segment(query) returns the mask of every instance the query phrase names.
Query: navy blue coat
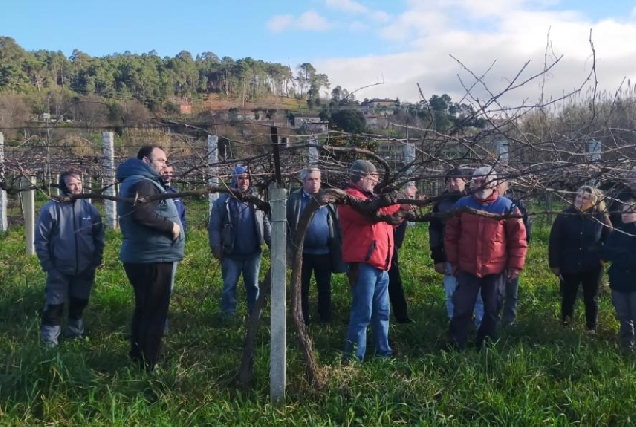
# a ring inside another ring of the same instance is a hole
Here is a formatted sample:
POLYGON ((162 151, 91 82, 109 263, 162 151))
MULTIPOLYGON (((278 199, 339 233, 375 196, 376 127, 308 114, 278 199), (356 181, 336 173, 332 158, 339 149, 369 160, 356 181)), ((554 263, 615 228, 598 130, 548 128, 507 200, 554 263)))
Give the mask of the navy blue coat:
POLYGON ((608 272, 609 278, 610 288, 617 291, 627 293, 636 291, 636 223, 622 224, 617 229, 610 232, 604 248, 603 258, 607 261, 612 263, 608 272))

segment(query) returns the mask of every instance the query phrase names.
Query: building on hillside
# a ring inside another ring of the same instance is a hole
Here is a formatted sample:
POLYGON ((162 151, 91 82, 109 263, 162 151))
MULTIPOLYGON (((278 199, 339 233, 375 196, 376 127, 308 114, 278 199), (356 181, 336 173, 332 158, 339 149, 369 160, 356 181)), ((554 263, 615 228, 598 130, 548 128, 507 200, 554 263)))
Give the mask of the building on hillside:
POLYGON ((397 107, 399 103, 399 99, 390 99, 386 98, 382 99, 378 98, 374 98, 372 99, 363 101, 360 106, 365 106, 370 108, 374 108, 383 107, 390 108, 397 107))

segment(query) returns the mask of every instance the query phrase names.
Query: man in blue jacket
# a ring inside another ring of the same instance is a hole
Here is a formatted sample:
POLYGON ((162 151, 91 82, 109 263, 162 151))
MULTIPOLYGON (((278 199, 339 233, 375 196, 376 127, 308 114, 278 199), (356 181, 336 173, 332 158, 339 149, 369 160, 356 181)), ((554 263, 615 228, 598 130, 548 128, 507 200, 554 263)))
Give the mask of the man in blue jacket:
MULTIPOLYGON (((316 211, 306 232, 303 244, 301 283, 301 296, 303 316, 305 324, 309 324, 309 291, 312 272, 315 277, 318 293, 318 310, 320 322, 324 324, 331 323, 332 319, 331 310, 331 275, 335 272, 344 272, 344 264, 342 263, 341 244, 342 239, 336 211, 333 205, 329 204, 321 207, 316 211)), ((286 206, 286 215, 288 227, 288 252, 295 252, 297 248, 292 248, 291 243, 297 228, 298 222, 307 204, 319 193, 321 185, 321 171, 317 168, 305 168, 300 173, 300 179, 303 186, 290 194, 286 206)))
MULTIPOLYGON (((46 301, 42 316, 41 339, 45 346, 56 346, 60 335, 64 304, 69 300, 68 321, 65 335, 69 338, 82 338, 84 334, 83 311, 88 304, 90 292, 94 283, 96 267, 101 266, 104 247, 104 230, 100 215, 96 208, 84 198, 70 201, 56 200, 50 201, 42 208, 36 226, 34 244, 42 269, 47 273, 46 286, 46 301)), ((60 176, 59 185, 61 194, 66 197, 82 193, 82 184, 80 176, 73 172, 65 172, 60 176)))
MULTIPOLYGON (((223 283, 221 308, 224 319, 229 320, 236 314, 237 304, 237 286, 239 278, 242 274, 247 298, 248 315, 250 314, 259 293, 258 281, 263 243, 270 245, 271 231, 269 219, 264 212, 255 208, 251 203, 241 201, 227 193, 220 196, 215 202, 212 208, 208 230, 210 247, 214 258, 220 260, 223 283)), ((246 195, 257 196, 251 189, 251 177, 247 168, 243 166, 236 166, 232 173, 230 188, 246 195)))
POLYGON ((136 201, 119 201, 116 205, 123 237, 120 256, 128 278, 134 290, 135 298, 135 307, 132 321, 130 358, 148 371, 154 370, 159 358, 162 337, 170 300, 170 287, 174 263, 180 261, 184 255, 184 235, 177 210, 172 199, 146 199, 166 194, 161 174, 167 163, 167 156, 162 148, 155 146, 144 146, 139 151, 136 158, 129 158, 117 168, 116 177, 120 184, 120 196, 136 201))

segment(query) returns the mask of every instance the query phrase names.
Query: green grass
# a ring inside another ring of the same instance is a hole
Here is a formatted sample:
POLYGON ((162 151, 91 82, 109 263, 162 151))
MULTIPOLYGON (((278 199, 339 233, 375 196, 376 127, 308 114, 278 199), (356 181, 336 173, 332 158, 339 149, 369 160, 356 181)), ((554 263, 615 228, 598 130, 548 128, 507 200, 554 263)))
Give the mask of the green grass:
MULTIPOLYGON (((330 326, 311 325, 310 332, 327 385, 323 393, 317 393, 305 382, 303 361, 289 322, 287 399, 283 406, 269 404, 269 313, 266 309, 257 339, 254 391, 241 395, 234 384, 245 333, 243 325, 221 326, 219 319, 221 276, 218 263, 210 258, 205 227, 206 204, 192 201, 189 205, 192 227, 187 243, 187 256, 178 269, 176 290, 171 307, 171 334, 164 339, 164 358, 160 371, 148 375, 133 368, 127 360, 128 334, 133 295, 118 258, 120 235, 109 231, 105 267, 99 271, 86 317, 88 338, 81 342, 63 342, 52 351, 39 346, 39 312, 43 304, 44 278, 36 259, 25 256, 23 229, 14 229, 0 242, 0 392, 0 425, 192 426, 288 425, 292 426, 487 425, 524 426, 549 425, 630 425, 636 417, 635 355, 621 353, 616 342, 617 324, 607 288, 601 292, 599 335, 589 338, 584 332, 582 303, 578 303, 574 329, 563 329, 558 322, 559 299, 556 279, 548 271, 546 259, 548 227, 536 226, 527 266, 521 280, 518 327, 502 331, 499 342, 481 353, 471 349, 461 353, 444 351, 447 323, 441 277, 432 270, 425 224, 410 228, 400 257, 410 311, 417 324, 391 326, 390 339, 398 357, 389 361, 371 359, 363 365, 341 367, 340 360, 348 317, 349 291, 343 276, 334 277, 334 323, 330 326)), ((245 311, 243 289, 239 290, 240 310, 245 311)), ((262 272, 268 268, 268 254, 264 256, 262 272)))

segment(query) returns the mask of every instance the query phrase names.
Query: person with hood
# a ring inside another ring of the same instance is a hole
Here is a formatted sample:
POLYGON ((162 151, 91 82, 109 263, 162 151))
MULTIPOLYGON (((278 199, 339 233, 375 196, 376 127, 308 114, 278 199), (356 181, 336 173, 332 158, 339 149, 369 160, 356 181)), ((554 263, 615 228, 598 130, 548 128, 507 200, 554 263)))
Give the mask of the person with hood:
MULTIPOLYGON (((305 324, 309 324, 309 294, 310 284, 312 273, 315 277, 318 297, 318 311, 320 323, 327 324, 332 322, 331 305, 331 274, 344 272, 341 249, 341 232, 335 207, 330 203, 319 208, 315 213, 307 229, 303 243, 301 282, 301 300, 303 316, 305 324)), ((314 167, 303 169, 300 173, 300 179, 302 183, 302 188, 292 192, 288 198, 286 206, 286 215, 288 227, 288 248, 290 253, 296 251, 291 244, 300 218, 307 204, 319 193, 321 184, 321 173, 320 169, 314 167)))
POLYGON ((163 149, 157 146, 144 146, 138 152, 136 158, 130 158, 118 166, 115 176, 120 183, 120 197, 136 201, 117 201, 117 211, 123 236, 120 255, 127 276, 134 290, 135 304, 132 321, 130 359, 145 369, 151 371, 155 368, 159 358, 162 338, 170 301, 170 287, 175 262, 182 260, 184 255, 184 233, 174 201, 169 198, 151 199, 166 194, 165 185, 161 175, 167 163, 167 156, 163 149), (138 200, 142 198, 151 200, 138 200))
MULTIPOLYGON (((445 178, 446 189, 442 194, 442 198, 433 207, 432 212, 434 215, 429 224, 429 240, 432 260, 434 264, 434 268, 437 273, 444 275, 443 282, 447 314, 450 322, 453 316, 453 295, 457 286, 457 278, 453 273, 450 264, 447 259, 444 247, 444 233, 447 220, 445 215, 453 209, 456 202, 463 197, 467 195, 465 174, 458 168, 454 168, 447 171, 445 178)), ((480 294, 478 294, 474 309, 474 320, 476 328, 478 329, 482 321, 484 310, 483 302, 480 294)))
MULTIPOLYGON (((167 193, 175 194, 178 193, 177 189, 171 185, 174 174, 174 167, 171 165, 167 165, 163 170, 161 174, 164 181, 165 189, 167 193)), ((180 197, 174 197, 173 200, 179 216, 184 235, 187 236, 187 228, 186 211, 185 206, 180 197)), ((175 262, 172 273, 170 292, 171 296, 174 291, 175 279, 178 262, 175 262)), ((164 329, 164 334, 169 333, 169 320, 167 317, 164 329)))
POLYGON ((562 291, 561 318, 564 326, 569 326, 572 318, 579 286, 583 287, 583 297, 585 305, 586 325, 588 334, 596 334, 598 311, 598 295, 603 273, 603 265, 602 256, 604 243, 611 228, 611 223, 608 215, 605 211, 605 205, 601 191, 589 186, 583 186, 578 189, 573 204, 557 215, 551 229, 549 240, 549 266, 555 276, 559 277, 562 291))
POLYGON ((445 252, 452 274, 457 277, 457 287, 453 295, 453 315, 449 328, 451 343, 456 349, 463 349, 467 341, 469 326, 478 293, 481 293, 484 306, 484 317, 477 332, 476 343, 478 347, 482 347, 487 339, 494 339, 498 320, 503 280, 511 280, 518 277, 524 265, 527 251, 527 245, 524 225, 521 218, 505 216, 511 214, 518 214, 518 209, 513 209, 511 200, 499 195, 497 191, 497 176, 492 167, 484 166, 473 170, 471 195, 463 197, 455 203, 454 208, 458 212, 447 220, 444 239, 445 252))
MULTIPOLYGON (((270 246, 271 234, 271 228, 267 214, 261 210, 256 209, 252 203, 240 201, 229 193, 224 193, 214 202, 211 212, 208 230, 210 248, 214 257, 221 262, 221 270, 223 281, 221 304, 222 314, 225 320, 233 319, 237 309, 237 286, 239 278, 242 275, 246 293, 248 315, 251 315, 252 310, 259 293, 258 279, 260 267, 263 242, 270 246)), ((243 166, 236 166, 232 173, 230 186, 232 190, 237 191, 243 194, 256 197, 256 193, 251 188, 251 177, 248 169, 243 166)))
POLYGON ((72 199, 72 196, 83 193, 81 177, 76 173, 68 171, 60 175, 59 186, 62 197, 58 200, 53 200, 44 205, 39 215, 35 229, 34 246, 42 268, 47 273, 45 292, 45 304, 42 316, 41 333, 41 342, 47 346, 56 346, 60 335, 64 304, 69 302, 66 338, 81 339, 84 335, 84 327, 83 312, 88 304, 91 290, 95 280, 95 270, 102 262, 104 247, 104 229, 100 214, 94 206, 86 199, 72 199))
MULTIPOLYGON (((352 294, 350 317, 342 362, 348 363, 353 354, 360 363, 364 360, 367 344, 367 329, 371 323, 374 349, 376 357, 389 358, 393 353, 388 341, 390 314, 388 290, 389 279, 388 275, 394 250, 393 226, 381 221, 377 222, 358 212, 348 205, 338 205, 338 213, 343 235, 342 250, 344 262, 348 264, 348 278, 352 294)), ((345 187, 345 192, 349 195, 362 200, 373 200, 378 197, 372 192, 378 182, 377 168, 368 160, 357 160, 352 163, 350 170, 350 181, 345 187)), ((400 205, 393 205, 379 209, 381 214, 393 215, 400 209, 400 205)))

